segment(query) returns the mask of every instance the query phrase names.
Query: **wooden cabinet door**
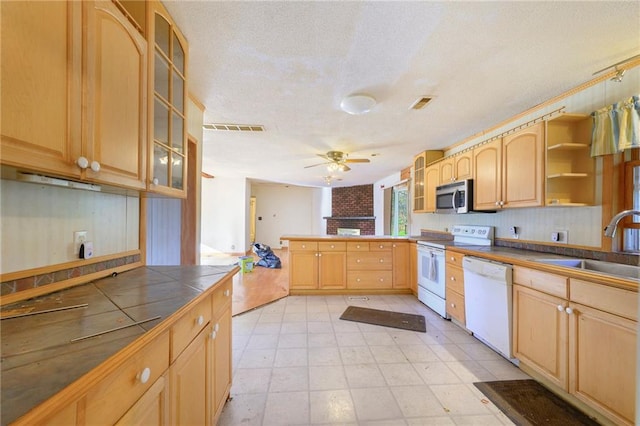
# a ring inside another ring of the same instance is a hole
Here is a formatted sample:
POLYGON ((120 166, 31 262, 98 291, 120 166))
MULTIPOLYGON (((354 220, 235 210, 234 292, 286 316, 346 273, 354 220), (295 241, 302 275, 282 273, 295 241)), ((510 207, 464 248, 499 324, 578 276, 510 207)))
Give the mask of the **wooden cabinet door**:
POLYGON ((409 257, 409 242, 396 242, 392 244, 393 268, 393 288, 410 288, 411 284, 410 282, 409 257))
POLYGON ((318 254, 318 280, 319 288, 324 289, 341 289, 346 288, 346 252, 339 252, 323 251, 318 254))
POLYGON ((318 289, 318 257, 316 251, 307 251, 293 252, 290 252, 290 275, 289 279, 291 289, 318 289))
POLYGON ((502 167, 502 199, 504 207, 530 207, 543 205, 544 159, 544 123, 541 122, 503 138, 502 167))
POLYGON ((129 410, 115 425, 118 426, 164 426, 169 425, 168 410, 169 403, 168 396, 169 391, 166 377, 162 376, 151 387, 129 410))
POLYGON ((84 120, 86 127, 84 156, 91 162, 96 161, 101 165, 99 171, 86 168, 86 179, 94 181, 140 189, 145 188, 147 129, 146 83, 147 67, 147 43, 111 1, 83 2, 86 16, 85 50, 86 76, 84 93, 87 116, 84 120))
POLYGON ((413 194, 413 212, 425 212, 425 161, 426 163, 425 153, 422 153, 414 158, 414 171, 413 194))
POLYGON ((3 2, 1 14, 1 61, 2 65, 0 102, 1 118, 1 152, 0 161, 5 164, 44 173, 76 178, 80 177, 81 171, 74 163, 80 155, 81 135, 81 114, 82 70, 81 55, 82 39, 81 2, 37 2, 21 1, 17 2, 3 2))
POLYGON ((445 184, 455 180, 454 162, 453 158, 449 158, 444 160, 439 163, 439 181, 445 184))
POLYGON ((434 212, 436 208, 436 188, 441 182, 439 174, 440 169, 438 163, 425 169, 425 191, 424 206, 425 204, 424 212, 434 212))
POLYGON ((228 396, 231 387, 232 367, 232 323, 230 305, 215 323, 214 327, 213 348, 213 404, 211 412, 212 416, 211 423, 215 425, 228 396))
POLYGON ((502 140, 498 139, 473 149, 473 156, 474 184, 474 210, 494 210, 499 207, 499 203, 502 198, 502 169, 501 165, 502 151, 502 140))
POLYGON ((569 392, 588 404, 604 411, 619 424, 633 425, 635 420, 637 343, 637 322, 578 304, 571 303, 572 314, 568 315, 570 323, 569 356, 570 373, 569 392))
POLYGON ((211 405, 212 401, 208 398, 211 384, 210 380, 211 372, 211 354, 210 333, 211 327, 207 327, 196 337, 170 367, 170 396, 172 408, 171 413, 171 425, 206 425, 210 423, 211 405))
POLYGON ((453 157, 454 168, 454 179, 456 180, 473 179, 473 156, 471 150, 462 154, 453 157))
POLYGON ((409 256, 409 273, 410 287, 414 295, 417 295, 417 266, 418 262, 417 249, 417 243, 410 243, 409 256))
POLYGON ((567 340, 568 326, 568 316, 564 310, 568 304, 566 300, 518 285, 513 285, 513 349, 515 357, 544 376, 560 388, 567 390, 568 373, 567 368, 567 356, 568 344, 567 340))

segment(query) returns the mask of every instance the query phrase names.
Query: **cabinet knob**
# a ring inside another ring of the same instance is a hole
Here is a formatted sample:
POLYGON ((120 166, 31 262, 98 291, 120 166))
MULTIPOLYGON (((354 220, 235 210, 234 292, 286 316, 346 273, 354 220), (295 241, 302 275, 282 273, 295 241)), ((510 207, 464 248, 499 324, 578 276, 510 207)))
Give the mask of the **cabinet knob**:
POLYGON ((149 367, 145 367, 142 371, 137 374, 136 378, 139 382, 143 384, 147 383, 150 378, 151 374, 151 371, 149 367))
POLYGON ((152 185, 156 186, 159 185, 159 179, 155 177, 152 180, 152 185))
POLYGON ((303 249, 307 247, 306 246, 305 244, 302 244, 302 247, 303 249))
POLYGON ((217 333, 219 330, 219 323, 216 323, 214 327, 214 331, 217 333))
POLYGON ((455 281, 455 277, 451 276, 450 279, 451 281, 455 281))
POLYGON ((329 247, 333 249, 334 248, 336 247, 332 244, 332 245, 329 247))
POLYGON ((213 330, 212 331, 210 334, 211 339, 214 339, 215 340, 217 336, 217 331, 213 330))
POLYGON ((504 201, 500 201, 499 204, 501 206, 505 205, 504 204, 504 201))
POLYGON ((80 156, 76 161, 76 163, 80 169, 85 169, 89 166, 89 162, 87 158, 83 156, 80 156))
POLYGON ((319 258, 320 257, 322 256, 322 253, 319 253, 317 254, 319 258))
POLYGON ((392 247, 395 248, 397 247, 396 244, 393 244, 392 247))
POLYGON ((355 248, 358 248, 359 250, 360 246, 359 244, 355 246, 357 247, 355 248))
POLYGON ((380 278, 379 280, 380 282, 384 282, 384 278, 380 278))
POLYGON ((362 280, 359 278, 357 278, 356 281, 359 282, 362 280))
POLYGON ((381 244, 382 245, 379 245, 380 250, 381 249, 385 246, 381 244))
POLYGON ((450 259, 451 261, 455 261, 455 257, 451 256, 450 259))
POLYGON ((456 304, 455 306, 455 303, 451 303, 450 306, 453 308, 455 308, 456 304))
POLYGON ((203 315, 199 315, 196 320, 197 324, 200 326, 204 324, 204 319, 203 315))
POLYGON ((563 305, 558 305, 557 308, 559 312, 563 312, 565 308, 564 307, 563 305))
POLYGON ((384 262, 384 259, 379 259, 379 262, 382 263, 384 262))
POLYGON ((573 309, 569 307, 567 307, 566 309, 565 307, 565 312, 570 315, 573 314, 573 309))
POLYGON ((91 170, 94 172, 99 172, 101 168, 100 163, 96 161, 92 161, 90 165, 91 170))
POLYGON ((230 291, 231 290, 227 289, 223 292, 224 296, 229 297, 230 293, 230 291))
POLYGON ((357 258, 356 263, 360 263, 360 261, 362 260, 358 259, 357 258))

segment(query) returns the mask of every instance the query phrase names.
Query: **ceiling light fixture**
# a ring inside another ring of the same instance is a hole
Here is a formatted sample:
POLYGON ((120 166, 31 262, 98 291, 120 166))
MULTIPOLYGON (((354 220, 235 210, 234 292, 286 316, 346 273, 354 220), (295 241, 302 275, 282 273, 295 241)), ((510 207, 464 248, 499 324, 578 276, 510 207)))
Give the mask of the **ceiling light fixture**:
POLYGON ((624 69, 617 69, 617 66, 616 69, 616 74, 609 80, 616 82, 622 82, 624 74, 625 74, 626 70, 624 69))
POLYGON ((376 100, 372 96, 364 94, 354 94, 346 97, 340 102, 340 107, 343 111, 353 115, 360 115, 369 112, 376 104, 376 100))

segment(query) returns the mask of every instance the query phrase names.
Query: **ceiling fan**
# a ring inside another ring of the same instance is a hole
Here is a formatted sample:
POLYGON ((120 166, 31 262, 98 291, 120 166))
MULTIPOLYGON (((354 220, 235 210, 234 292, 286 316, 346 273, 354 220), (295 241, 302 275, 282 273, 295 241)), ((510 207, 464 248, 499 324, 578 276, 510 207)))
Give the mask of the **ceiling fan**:
POLYGON ((336 176, 330 175, 326 176, 324 176, 321 178, 325 181, 326 185, 330 186, 334 181, 342 181, 342 179, 336 176))
POLYGON ((371 160, 364 158, 357 158, 349 159, 348 154, 340 151, 329 151, 325 154, 316 154, 320 157, 326 160, 326 162, 304 167, 309 168, 318 166, 323 165, 328 165, 327 169, 332 172, 335 171, 348 171, 352 169, 345 163, 369 163, 371 160))

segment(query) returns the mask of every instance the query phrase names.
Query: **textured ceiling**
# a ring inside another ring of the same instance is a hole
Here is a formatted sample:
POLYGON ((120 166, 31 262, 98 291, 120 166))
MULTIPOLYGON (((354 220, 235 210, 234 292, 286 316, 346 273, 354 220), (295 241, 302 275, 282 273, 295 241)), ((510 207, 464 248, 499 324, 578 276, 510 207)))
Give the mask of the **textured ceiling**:
POLYGON ((501 2, 411 1, 381 2, 308 2, 184 1, 163 2, 189 42, 189 91, 206 106, 204 123, 258 124, 265 126, 265 132, 204 131, 203 171, 213 175, 310 186, 325 186, 326 167, 304 167, 323 162, 317 155, 332 150, 346 151, 354 158, 370 158, 369 164, 353 164, 334 186, 348 186, 371 183, 411 165, 414 155, 426 149, 443 149, 593 78, 592 73, 640 52, 640 1, 501 2), (375 97, 379 103, 366 115, 349 115, 338 108, 343 96, 365 92, 375 97), (408 110, 417 98, 425 95, 435 98, 421 111, 408 110))

